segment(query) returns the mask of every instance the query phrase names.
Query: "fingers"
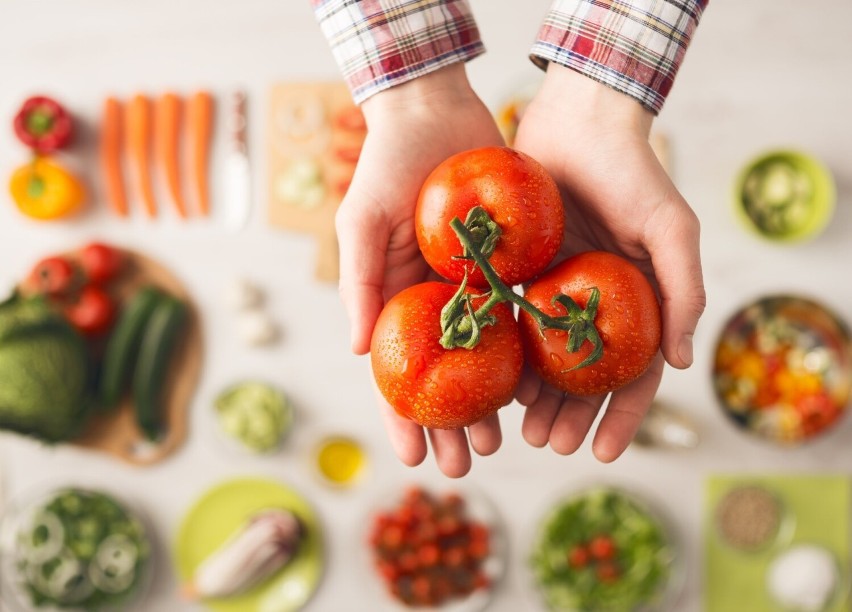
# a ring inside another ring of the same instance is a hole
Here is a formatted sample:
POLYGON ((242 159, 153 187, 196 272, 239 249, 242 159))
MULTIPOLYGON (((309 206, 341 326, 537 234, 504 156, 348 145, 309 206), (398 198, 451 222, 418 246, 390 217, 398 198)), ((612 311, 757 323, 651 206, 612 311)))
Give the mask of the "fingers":
POLYGON ((528 364, 524 364, 520 380, 515 392, 515 397, 520 404, 527 406, 534 402, 541 392, 542 386, 542 380, 538 375, 528 364))
POLYGON ((593 444, 593 452, 600 461, 607 463, 615 460, 622 454, 634 437, 643 419, 649 408, 661 381, 664 364, 662 356, 658 354, 645 374, 629 385, 613 393, 605 413, 598 427, 593 444))
POLYGON ((466 434, 464 429, 449 430, 429 429, 428 434, 435 457, 438 466, 445 475, 451 478, 460 478, 469 472, 472 462, 466 434))
POLYGON ((389 230, 383 214, 375 207, 358 205, 352 201, 358 197, 356 192, 339 207, 336 219, 336 227, 340 251, 340 294, 351 324, 351 350, 358 355, 368 353, 373 328, 384 304, 383 292, 386 251, 389 239, 389 230))
POLYGON ((525 440, 532 446, 540 448, 546 445, 550 438, 551 431, 562 401, 563 393, 547 385, 543 385, 539 381, 539 393, 527 406, 522 427, 522 434, 525 440))
POLYGON ((566 396, 561 403, 561 407, 554 421, 549 440, 551 448, 556 452, 563 455, 572 454, 580 447, 593 424, 606 395, 584 397, 566 396))
POLYGON ((502 435, 498 416, 494 414, 469 427, 470 444, 478 455, 487 456, 492 454, 498 450, 502 442, 502 435))
POLYGON ((662 300, 662 352, 667 362, 677 368, 687 368, 693 363, 693 338, 698 321, 706 306, 706 296, 703 283, 699 247, 699 221, 685 202, 680 206, 667 206, 666 211, 667 219, 655 219, 648 239, 647 248, 650 253, 662 300))
POLYGON ((411 467, 419 465, 425 459, 427 452, 426 443, 422 428, 415 423, 397 414, 393 408, 377 393, 377 397, 382 414, 384 423, 392 446, 399 459, 406 465, 411 467))

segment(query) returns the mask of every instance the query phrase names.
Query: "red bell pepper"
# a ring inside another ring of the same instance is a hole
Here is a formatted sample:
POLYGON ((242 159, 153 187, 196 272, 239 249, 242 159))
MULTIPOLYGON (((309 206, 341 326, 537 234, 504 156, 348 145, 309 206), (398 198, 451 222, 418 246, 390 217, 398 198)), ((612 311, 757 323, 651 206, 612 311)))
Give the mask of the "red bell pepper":
POLYGON ((71 140, 73 129, 71 116, 61 104, 50 98, 42 96, 35 96, 26 100, 16 115, 14 121, 14 129, 17 136, 22 143, 31 148, 37 153, 42 154, 50 153, 66 146, 71 140))

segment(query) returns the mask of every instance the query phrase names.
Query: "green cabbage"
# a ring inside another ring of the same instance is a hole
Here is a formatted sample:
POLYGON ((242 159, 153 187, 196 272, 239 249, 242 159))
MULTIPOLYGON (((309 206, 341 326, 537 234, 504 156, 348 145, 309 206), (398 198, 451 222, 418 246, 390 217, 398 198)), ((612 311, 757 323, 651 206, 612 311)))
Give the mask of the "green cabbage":
POLYGON ((91 404, 92 368, 85 342, 75 330, 40 298, 25 298, 16 295, 0 304, 0 429, 7 429, 51 442, 66 440, 79 432, 88 415, 91 404))

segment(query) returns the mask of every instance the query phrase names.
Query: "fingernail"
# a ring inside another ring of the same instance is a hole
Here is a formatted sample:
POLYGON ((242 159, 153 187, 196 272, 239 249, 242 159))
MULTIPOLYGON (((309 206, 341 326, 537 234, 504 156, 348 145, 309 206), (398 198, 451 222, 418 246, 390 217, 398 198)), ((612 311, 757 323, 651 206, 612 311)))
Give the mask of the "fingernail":
POLYGON ((693 363, 693 334, 686 334, 681 340, 678 349, 678 356, 687 367, 693 363))

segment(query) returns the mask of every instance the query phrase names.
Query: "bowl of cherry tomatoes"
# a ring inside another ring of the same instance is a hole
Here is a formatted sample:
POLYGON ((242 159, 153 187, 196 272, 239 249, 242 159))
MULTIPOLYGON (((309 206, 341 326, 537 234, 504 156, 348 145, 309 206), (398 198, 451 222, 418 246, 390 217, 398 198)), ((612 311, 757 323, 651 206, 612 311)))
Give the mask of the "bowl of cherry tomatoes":
POLYGON ((764 297, 744 306, 733 314, 723 328, 716 346, 712 374, 715 393, 724 412, 738 427, 760 438, 788 446, 808 441, 833 428, 845 413, 852 388, 852 356, 849 331, 845 323, 825 306, 807 298, 785 295, 764 297))
POLYGON ((383 503, 373 511, 368 521, 367 544, 375 582, 381 584, 386 606, 396 610, 421 609, 448 612, 472 612, 485 609, 506 569, 506 544, 500 519, 493 504, 482 494, 466 490, 463 494, 455 491, 435 492, 416 485, 402 489, 390 497, 383 497, 383 503))

